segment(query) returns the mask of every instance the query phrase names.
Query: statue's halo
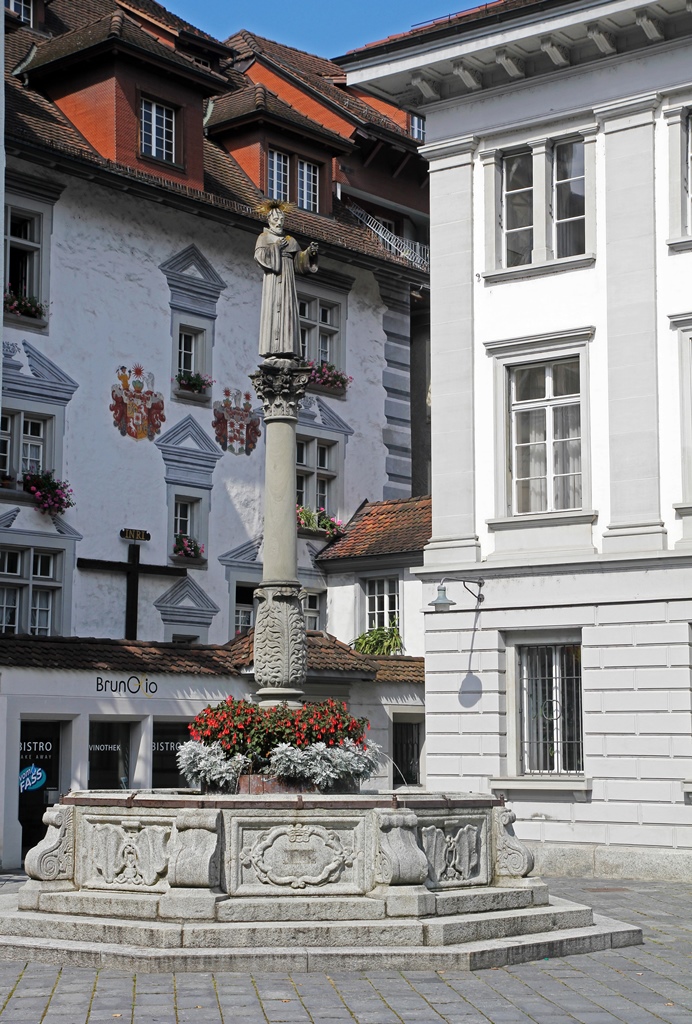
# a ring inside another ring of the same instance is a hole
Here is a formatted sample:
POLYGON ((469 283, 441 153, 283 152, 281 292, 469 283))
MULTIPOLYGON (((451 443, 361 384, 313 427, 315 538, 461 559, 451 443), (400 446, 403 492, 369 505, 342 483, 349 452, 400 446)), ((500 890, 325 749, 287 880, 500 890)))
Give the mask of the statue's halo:
POLYGON ((278 209, 285 213, 293 211, 296 207, 295 203, 276 199, 266 199, 255 206, 255 211, 266 218, 273 209, 278 209))

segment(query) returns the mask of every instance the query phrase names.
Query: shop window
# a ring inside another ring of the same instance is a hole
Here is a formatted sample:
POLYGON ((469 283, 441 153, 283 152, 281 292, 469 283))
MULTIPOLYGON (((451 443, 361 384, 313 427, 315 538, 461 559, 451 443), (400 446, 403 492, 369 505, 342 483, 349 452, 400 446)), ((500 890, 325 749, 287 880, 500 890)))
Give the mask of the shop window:
POLYGON ((88 789, 128 789, 130 784, 130 723, 123 723, 115 721, 91 721, 89 727, 89 766, 88 789))
POLYGON ((177 764, 177 753, 180 747, 190 739, 189 731, 186 722, 162 722, 154 720, 153 725, 152 748, 152 787, 157 788, 187 788, 187 783, 184 777, 179 772, 177 764))

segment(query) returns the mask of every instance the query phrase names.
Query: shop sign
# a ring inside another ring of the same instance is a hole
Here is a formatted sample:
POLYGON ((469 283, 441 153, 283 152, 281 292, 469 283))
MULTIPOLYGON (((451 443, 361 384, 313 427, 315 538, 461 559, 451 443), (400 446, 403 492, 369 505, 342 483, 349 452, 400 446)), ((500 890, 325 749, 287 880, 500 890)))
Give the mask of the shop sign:
POLYGON ((21 793, 38 790, 45 785, 47 778, 46 773, 43 768, 37 766, 33 764, 20 771, 19 776, 19 789, 21 793))
POLYGON ((99 676, 96 677, 96 693, 111 693, 117 695, 145 695, 150 696, 157 693, 158 685, 155 681, 147 679, 141 680, 138 676, 132 675, 126 679, 109 679, 99 676))

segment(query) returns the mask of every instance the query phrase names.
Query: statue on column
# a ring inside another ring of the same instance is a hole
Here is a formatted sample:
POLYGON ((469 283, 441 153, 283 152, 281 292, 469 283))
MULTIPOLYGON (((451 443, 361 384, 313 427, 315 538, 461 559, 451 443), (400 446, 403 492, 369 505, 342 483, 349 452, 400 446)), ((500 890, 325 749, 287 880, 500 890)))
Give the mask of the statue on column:
POLYGON ((292 208, 292 204, 269 198, 255 209, 267 218, 268 224, 258 238, 255 249, 255 260, 264 269, 260 324, 259 354, 264 358, 287 358, 292 359, 300 357, 300 330, 295 275, 315 273, 317 269, 318 245, 313 241, 302 251, 296 239, 284 232, 285 213, 292 208))

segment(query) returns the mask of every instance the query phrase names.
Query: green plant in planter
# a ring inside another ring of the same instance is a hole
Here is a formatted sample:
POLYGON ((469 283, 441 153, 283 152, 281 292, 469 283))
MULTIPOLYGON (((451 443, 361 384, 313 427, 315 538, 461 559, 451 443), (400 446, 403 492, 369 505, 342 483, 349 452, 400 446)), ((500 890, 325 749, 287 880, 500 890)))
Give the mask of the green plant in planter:
POLYGON ((356 638, 352 645, 357 652, 373 656, 381 656, 402 654, 404 650, 403 641, 398 626, 394 622, 390 626, 377 628, 366 631, 356 638))

